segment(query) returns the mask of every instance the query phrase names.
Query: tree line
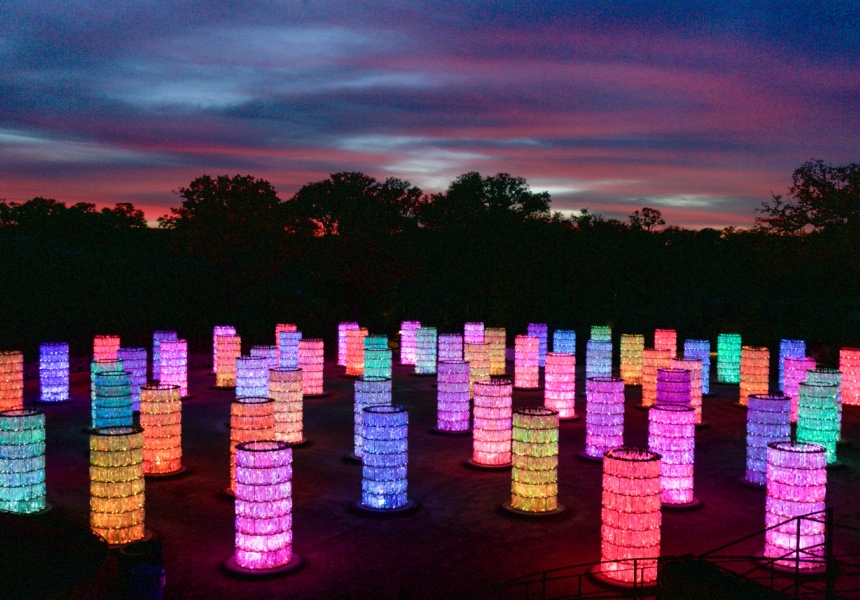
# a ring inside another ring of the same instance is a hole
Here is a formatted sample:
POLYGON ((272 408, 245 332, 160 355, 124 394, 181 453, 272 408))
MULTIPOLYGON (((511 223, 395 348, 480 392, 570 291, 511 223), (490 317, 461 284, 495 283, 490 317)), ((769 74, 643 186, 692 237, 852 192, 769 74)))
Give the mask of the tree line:
POLYGON ((612 324, 614 333, 649 333, 658 327, 677 328, 680 337, 715 337, 718 332, 740 332, 747 343, 775 346, 782 337, 800 337, 823 348, 860 342, 860 165, 834 166, 810 160, 795 171, 788 192, 761 202, 754 229, 690 230, 666 224, 659 210, 642 206, 622 222, 583 210, 568 218, 552 210, 550 194, 532 191, 525 179, 502 173, 486 177, 472 171, 456 178, 443 193, 427 194, 409 182, 391 177, 381 181, 362 173, 342 172, 306 185, 285 200, 268 181, 248 175, 199 177, 177 191, 181 204, 159 219, 159 228, 147 228, 142 212, 127 203, 97 210, 90 204, 69 205, 39 197, 23 203, 0 202, 0 220, 2 348, 24 350, 32 360, 41 340, 69 340, 76 354, 88 354, 94 333, 119 333, 125 345, 147 345, 153 329, 175 329, 202 352, 209 346, 214 324, 234 324, 248 343, 272 343, 274 322, 296 322, 307 336, 331 338, 339 320, 357 320, 374 331, 394 336, 402 319, 417 319, 442 331, 456 331, 469 319, 507 328, 510 338, 532 322, 579 330, 583 348, 590 324, 612 324))

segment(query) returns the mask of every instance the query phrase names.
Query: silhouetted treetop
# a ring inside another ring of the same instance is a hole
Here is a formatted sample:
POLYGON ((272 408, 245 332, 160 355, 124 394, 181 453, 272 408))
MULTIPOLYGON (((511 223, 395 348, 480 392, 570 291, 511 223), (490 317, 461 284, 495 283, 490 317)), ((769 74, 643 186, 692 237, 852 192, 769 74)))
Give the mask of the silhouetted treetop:
POLYGON ((661 226, 666 224, 662 217, 662 214, 660 210, 644 206, 641 210, 637 210, 630 214, 628 218, 631 227, 635 229, 642 229, 650 232, 657 226, 661 226))
POLYGON ((142 229, 146 227, 146 221, 143 212, 137 209, 130 203, 117 203, 113 209, 104 208, 97 212, 95 204, 80 202, 67 207, 64 203, 50 198, 36 197, 26 202, 22 203, 0 201, 0 226, 30 233, 45 233, 69 235, 120 230, 142 229))

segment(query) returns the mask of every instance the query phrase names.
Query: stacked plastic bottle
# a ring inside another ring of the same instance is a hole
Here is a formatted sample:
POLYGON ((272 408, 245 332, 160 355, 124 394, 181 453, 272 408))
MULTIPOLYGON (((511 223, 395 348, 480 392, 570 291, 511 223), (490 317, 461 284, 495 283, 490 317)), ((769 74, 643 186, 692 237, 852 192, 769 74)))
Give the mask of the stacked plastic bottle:
POLYGON ((506 332, 505 328, 485 328, 484 333, 485 342, 490 344, 490 376, 501 376, 505 374, 506 370, 505 358, 506 344, 506 332))
POLYGON ((545 407, 558 412, 559 419, 572 419, 576 417, 575 407, 576 387, 575 371, 576 367, 576 360, 575 355, 555 352, 550 352, 546 354, 545 371, 544 402, 545 407))
POLYGON ((842 384, 842 404, 853 406, 860 406, 860 348, 847 348, 840 348, 839 358, 839 369, 842 373, 843 377, 842 384))
POLYGON ((279 366, 291 368, 298 368, 298 349, 299 343, 302 338, 302 332, 298 331, 283 331, 278 333, 278 345, 279 366))
POLYGON ((620 342, 620 375, 626 385, 641 385, 642 381, 642 360, 645 340, 643 334, 622 334, 620 342))
POLYGON ((0 511, 22 514, 35 513, 46 509, 45 462, 45 418, 42 410, 21 408, 0 412, 0 511))
POLYGON ((684 344, 684 359, 699 359, 702 365, 701 370, 702 392, 703 396, 710 394, 710 353, 711 345, 709 340, 687 339, 684 344))
POLYGON ((806 345, 804 340, 788 339, 781 339, 780 342, 778 371, 779 376, 778 383, 780 391, 784 391, 783 382, 784 384, 784 365, 786 357, 802 357, 806 356, 806 345))
POLYGON ((19 351, 4 351, 0 353, 0 411, 18 409, 23 408, 23 353, 19 351))
POLYGON ((274 401, 274 440, 299 444, 305 441, 303 435, 303 370, 287 367, 276 367, 268 370, 268 397, 274 401))
POLYGON ((143 466, 145 474, 162 474, 174 473, 182 469, 181 418, 181 399, 179 386, 167 384, 155 383, 141 387, 140 424, 143 430, 144 444, 144 459, 143 466))
POLYGON ((160 345, 161 355, 161 377, 160 382, 164 384, 171 384, 180 386, 180 392, 182 397, 188 397, 188 374, 187 351, 187 340, 163 340, 160 345))
POLYGON ((665 349, 670 351, 671 358, 675 358, 677 354, 677 332, 673 329, 656 329, 654 336, 654 349, 665 349))
POLYGON ((489 344, 483 342, 479 343, 464 342, 464 358, 469 364, 469 385, 470 397, 474 398, 474 385, 476 381, 490 379, 490 367, 489 344))
POLYGON ((521 389, 539 389, 539 341, 537 337, 525 335, 517 335, 515 339, 515 355, 514 378, 514 387, 521 389))
MULTIPOLYGON (((177 340, 178 336, 176 331, 158 330, 153 332, 152 343, 152 379, 158 381, 160 380, 161 353, 160 348, 161 342, 165 340, 177 340)), ((214 347, 214 339, 213 341, 213 349, 214 347)))
POLYGON ((93 532, 101 536, 111 545, 126 544, 144 538, 145 488, 143 464, 144 456, 144 439, 141 427, 121 426, 96 429, 90 436, 90 525, 93 532))
POLYGON ((241 337, 236 334, 216 334, 215 353, 216 351, 216 387, 234 387, 236 384, 236 368, 237 360, 241 354, 241 337))
POLYGON ((416 352, 415 373, 418 374, 428 375, 436 373, 437 349, 437 331, 435 327, 430 327, 422 326, 416 332, 416 352))
POLYGON ((559 421, 557 412, 543 407, 527 407, 514 410, 512 425, 512 482, 510 507, 515 510, 530 513, 543 513, 556 511, 560 508, 558 504, 558 457, 559 421))
POLYGON ((440 361, 438 365, 437 404, 437 430, 451 432, 467 432, 470 428, 469 364, 465 361, 440 361))
POLYGON ((585 455, 592 458, 602 458, 607 451, 623 445, 624 403, 624 381, 620 378, 609 377, 605 378, 591 378, 586 380, 586 420, 585 455))
POLYGON ((799 388, 799 383, 806 380, 808 372, 816 367, 815 359, 812 357, 794 357, 790 356, 785 359, 784 370, 783 393, 790 398, 791 406, 790 415, 792 423, 796 423, 797 419, 799 388))
POLYGON ((498 379, 474 382, 473 460, 473 464, 496 467, 511 464, 512 406, 512 385, 509 380, 498 379))
POLYGON ((796 441, 817 444, 825 448, 827 464, 833 464, 837 463, 836 446, 839 437, 838 404, 839 385, 835 383, 812 382, 808 381, 799 383, 798 417, 796 431, 796 441))
POLYGON ((539 364, 540 368, 545 366, 545 357, 548 350, 548 328, 547 324, 541 323, 529 323, 527 326, 527 335, 537 337, 539 342, 538 350, 539 364))
MULTIPOLYGON (((39 365, 40 387, 40 401, 45 403, 52 402, 65 402, 69 400, 69 348, 66 342, 47 342, 40 344, 40 360, 39 365)), ((0 387, 4 383, 0 381, 0 387)))
POLYGON ((649 450, 661 455, 661 502, 665 505, 689 505, 695 502, 693 490, 695 434, 695 413, 691 407, 678 405, 658 405, 649 409, 649 450))
POLYGON ((319 338, 304 338, 299 343, 299 367, 302 372, 302 376, 303 396, 320 396, 324 394, 324 340, 319 338))
POLYGON ((362 488, 361 503, 364 507, 379 510, 393 510, 405 508, 410 504, 407 494, 408 483, 407 476, 408 454, 408 414, 404 406, 380 405, 374 405, 364 408, 362 434, 364 442, 362 458, 362 488))
POLYGON ((400 365, 414 365, 416 358, 416 330, 421 327, 420 321, 402 321, 400 329, 400 365))
POLYGON ((356 379, 354 386, 354 457, 361 459, 363 452, 363 423, 364 409, 370 406, 379 405, 392 405, 392 380, 388 378, 362 376, 356 379))
POLYGON ((702 364, 700 360, 696 358, 684 358, 675 358, 670 361, 670 368, 687 370, 690 374, 690 404, 694 409, 696 413, 696 425, 703 423, 702 412, 702 364))
MULTIPOLYGON (((212 346, 213 350, 213 356, 211 374, 216 375, 218 372, 218 335, 236 335, 236 328, 232 326, 221 325, 213 327, 213 342, 212 346)), ((153 358, 153 366, 155 363, 155 358, 153 358)))
POLYGON ((717 382, 724 383, 736 384, 740 382, 740 369, 742 342, 740 334, 728 333, 720 333, 717 339, 717 382))
POLYGON ((572 354, 576 355, 576 334, 575 330, 555 330, 553 333, 553 351, 559 353, 572 354))
POLYGON ((747 406, 747 398, 753 394, 767 394, 769 390, 769 369, 770 353, 766 347, 743 346, 741 356, 739 399, 739 405, 747 406))
POLYGON ((641 406, 646 407, 651 407, 656 403, 657 391, 657 375, 658 369, 665 368, 669 368, 671 361, 671 357, 668 350, 660 349, 652 349, 646 348, 643 352, 642 387, 642 401, 641 406))
POLYGON ((358 322, 341 322, 338 326, 338 351, 337 366, 346 366, 347 362, 348 344, 348 330, 357 330, 360 328, 358 322))
POLYGON ((766 485, 767 446, 772 442, 787 442, 791 440, 790 408, 791 401, 788 396, 781 394, 771 395, 751 395, 748 400, 747 423, 747 432, 746 437, 747 449, 745 482, 762 486, 766 485))
POLYGON ((438 335, 438 362, 447 362, 460 361, 464 360, 463 349, 463 335, 455 333, 442 333, 438 335))
POLYGON ((587 341, 586 346, 586 377, 612 377, 612 345, 611 341, 598 339, 592 339, 587 341))
POLYGON ((140 411, 140 395, 141 387, 147 383, 147 353, 146 348, 139 347, 137 348, 120 348, 118 352, 118 358, 123 361, 124 368, 129 374, 132 408, 133 411, 140 411))

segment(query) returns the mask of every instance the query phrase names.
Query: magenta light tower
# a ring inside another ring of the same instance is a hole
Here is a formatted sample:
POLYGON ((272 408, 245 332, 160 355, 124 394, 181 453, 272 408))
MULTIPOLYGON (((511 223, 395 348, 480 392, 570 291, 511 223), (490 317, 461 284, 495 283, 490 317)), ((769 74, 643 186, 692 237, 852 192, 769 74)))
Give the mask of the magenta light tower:
POLYGON ((748 485, 759 487, 764 487, 766 483, 767 447, 772 442, 791 442, 790 405, 791 401, 788 396, 780 394, 766 395, 751 395, 748 402, 747 421, 747 446, 746 473, 741 482, 748 485))
POLYGON ((514 386, 518 389, 539 389, 539 340, 537 337, 525 335, 517 335, 515 339, 515 353, 514 386))
POLYGON ((187 341, 183 339, 181 340, 164 340, 160 343, 161 359, 161 363, 160 372, 161 378, 160 382, 166 385, 178 385, 180 388, 180 393, 182 397, 188 397, 188 376, 187 353, 187 341))
POLYGON ((544 407, 557 411, 559 420, 576 420, 575 405, 575 372, 576 362, 575 355, 555 352, 549 352, 546 356, 545 365, 544 407))
POLYGON ((691 380, 690 373, 687 369, 663 368, 657 368, 656 406, 672 405, 690 407, 691 405, 691 380))
POLYGON ((671 358, 675 358, 677 354, 677 332, 673 329, 656 329, 654 336, 654 348, 668 350, 671 358))
POLYGON ((421 326, 420 321, 402 321, 400 329, 400 365, 415 365, 416 357, 416 332, 421 326))
POLYGON ((671 509, 691 509, 700 507, 703 503, 693 496, 695 434, 695 412, 691 407, 671 404, 662 406, 658 404, 649 410, 649 449, 662 457, 661 478, 661 501, 664 508, 671 509))
POLYGON ((299 367, 302 371, 303 397, 322 397, 326 395, 324 391, 324 340, 320 338, 307 338, 299 341, 299 367))
MULTIPOLYGON (((217 348, 218 344, 218 335, 236 335, 236 331, 235 327, 231 326, 219 325, 221 326, 214 326, 213 331, 213 342, 212 346, 213 350, 213 355, 211 375, 217 374, 218 370, 218 352, 217 348)), ((155 360, 153 357, 153 365, 155 364, 155 360)))
POLYGON ((544 323, 529 323, 527 326, 527 335, 537 337, 539 341, 538 354, 540 367, 545 367, 545 359, 548 349, 548 326, 544 323))
POLYGON ((452 362, 464 360, 463 343, 463 335, 455 333, 442 333, 438 335, 438 362, 452 362))
POLYGON ((464 324, 464 343, 481 344, 485 342, 484 335, 484 322, 468 322, 464 324))
POLYGON ((805 381, 807 377, 808 371, 816 368, 816 363, 814 357, 799 357, 787 356, 784 362, 784 376, 782 389, 784 394, 790 398, 791 405, 790 418, 792 423, 797 423, 799 389, 799 383, 805 381))
POLYGON ((624 405, 624 380, 616 377, 600 377, 586 379, 586 428, 585 449, 579 456, 586 459, 595 460, 602 460, 606 452, 611 449, 623 445, 624 405))
POLYGON ((462 435, 471 433, 470 420, 469 363, 462 360, 458 361, 443 361, 438 363, 437 406, 437 427, 430 432, 443 434, 462 435))
POLYGON ((512 403, 513 386, 509 380, 495 379, 475 381, 474 389, 473 457, 465 464, 481 469, 499 469, 511 467, 512 403))
MULTIPOLYGON (((696 413, 696 426, 704 428, 702 414, 702 372, 703 366, 701 360, 697 358, 679 358, 671 359, 670 364, 670 368, 675 369, 680 369, 688 371, 690 376, 690 404, 694 409, 696 413)), ((658 392, 658 403, 659 401, 659 390, 658 392)))
POLYGON ((353 329, 357 331, 360 327, 357 322, 341 322, 338 326, 338 351, 337 366, 346 366, 347 362, 347 347, 348 331, 353 329))

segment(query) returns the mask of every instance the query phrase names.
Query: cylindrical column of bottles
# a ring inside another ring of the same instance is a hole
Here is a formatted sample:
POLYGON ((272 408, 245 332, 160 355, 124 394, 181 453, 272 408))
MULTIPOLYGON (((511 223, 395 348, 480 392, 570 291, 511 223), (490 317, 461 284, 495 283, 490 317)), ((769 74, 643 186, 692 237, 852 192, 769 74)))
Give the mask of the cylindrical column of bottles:
POLYGON ((438 335, 438 362, 451 362, 464 360, 463 349, 463 338, 461 334, 451 333, 443 333, 438 335))
POLYGON ((129 373, 129 377, 132 406, 133 411, 140 411, 140 393, 141 387, 147 383, 147 352, 145 348, 140 347, 138 348, 120 348, 118 352, 118 358, 123 361, 123 367, 129 373))
POLYGON ((371 377, 383 377, 390 378, 392 375, 392 351, 388 348, 364 348, 364 375, 371 377))
POLYGON ((544 407, 558 412, 559 419, 576 419, 575 406, 576 391, 575 386, 575 374, 576 362, 575 355, 555 352, 549 352, 546 356, 545 368, 544 407))
POLYGON ((721 383, 727 383, 736 384, 740 382, 740 367, 742 343, 740 334, 724 333, 720 333, 717 339, 717 381, 721 383))
POLYGON ((654 349, 665 349, 670 351, 671 358, 675 358, 677 354, 677 332, 673 329, 655 329, 654 340, 654 349))
POLYGON ((152 343, 152 379, 156 381, 160 381, 160 365, 161 367, 160 359, 161 355, 160 348, 161 341, 168 340, 177 340, 178 336, 176 331, 158 330, 153 332, 152 343))
POLYGON ((363 440, 362 433, 364 409, 374 405, 392 405, 392 380, 388 378, 361 376, 355 380, 354 391, 354 457, 361 459, 363 452, 363 440))
POLYGON ((485 342, 490 344, 490 372, 491 376, 501 376, 505 374, 506 370, 505 360, 506 340, 506 332, 505 328, 485 328, 484 333, 485 342))
POLYGON ((684 344, 684 359, 698 359, 701 363, 701 371, 702 393, 704 395, 710 394, 710 340, 703 340, 687 339, 684 344))
MULTIPOLYGON (((54 402, 65 402, 69 400, 69 348, 66 342, 47 342, 40 344, 40 360, 39 364, 40 386, 40 401, 45 403, 54 402)), ((3 384, 2 378, 0 379, 0 388, 3 384)))
POLYGON ((400 329, 400 365, 414 365, 416 358, 416 330, 421 327, 420 321, 402 321, 400 329))
POLYGON ((611 342, 612 336, 612 331, 611 326, 607 325, 592 325, 590 329, 590 339, 600 341, 607 341, 611 342))
POLYGON ((839 432, 838 413, 838 397, 839 385, 835 383, 806 382, 799 383, 798 415, 796 433, 796 441, 813 443, 825 447, 827 464, 833 464, 837 463, 836 447, 839 432))
MULTIPOLYGON (((213 342, 212 346, 213 350, 213 357, 211 373, 214 375, 218 373, 218 335, 236 335, 236 328, 232 326, 214 326, 213 331, 213 342)), ((153 365, 155 364, 155 360, 153 358, 153 365)))
POLYGON ((780 339, 779 362, 779 376, 778 383, 780 391, 784 391, 783 382, 784 384, 784 365, 786 357, 802 357, 806 356, 806 345, 804 340, 788 339, 780 339))
POLYGON ((416 350, 415 373, 420 374, 428 375, 436 373, 437 348, 437 331, 435 327, 427 327, 423 326, 416 330, 416 350))
POLYGON ((603 479, 601 543, 601 555, 600 576, 625 584, 650 585, 657 581, 657 558, 660 554, 661 520, 661 460, 659 455, 653 452, 632 448, 618 447, 606 452, 603 462, 603 479))
POLYGON ((216 337, 216 387, 235 387, 236 383, 236 366, 237 360, 241 354, 241 337, 235 334, 218 334, 216 337))
POLYGON ((467 432, 470 428, 469 362, 462 361, 439 361, 438 366, 437 405, 437 429, 446 432, 467 432))
POLYGON ((553 333, 553 343, 552 347, 554 352, 570 354, 576 354, 576 334, 575 330, 555 330, 553 333))
POLYGON ((671 361, 671 357, 669 351, 664 349, 652 349, 646 348, 643 352, 642 387, 642 407, 651 407, 656 403, 657 391, 657 375, 658 369, 665 368, 669 368, 671 361))
POLYGON ((299 366, 302 372, 303 396, 319 396, 324 394, 324 340, 319 338, 308 338, 299 341, 299 366))
POLYGON ((183 339, 181 340, 163 340, 160 345, 161 351, 161 377, 160 382, 169 385, 171 384, 180 386, 180 393, 182 397, 188 397, 188 375, 187 352, 187 341, 183 339))
POLYGON ((389 348, 387 336, 383 334, 368 334, 363 338, 364 350, 375 349, 387 349, 389 348))
POLYGON ((275 368, 279 366, 279 348, 275 345, 257 345, 251 346, 249 356, 257 358, 263 358, 267 368, 275 368))
POLYGON ((746 406, 748 396, 752 394, 767 394, 769 390, 769 369, 770 353, 766 347, 743 346, 741 356, 741 364, 739 402, 740 406, 746 406))
POLYGON ((351 376, 360 376, 363 374, 364 360, 364 339, 368 334, 367 328, 359 328, 357 329, 351 329, 347 330, 347 346, 346 369, 346 375, 351 376))
POLYGON ((348 330, 358 330, 360 325, 356 322, 341 322, 338 326, 338 353, 337 366, 346 366, 347 362, 348 340, 348 330))
POLYGON ((91 363, 91 380, 90 384, 91 398, 91 420, 94 424, 96 420, 96 411, 97 407, 96 400, 96 375, 103 372, 110 371, 115 371, 120 372, 124 371, 122 360, 117 359, 111 360, 104 359, 102 360, 93 360, 91 363))
POLYGON ((837 369, 818 367, 807 372, 806 383, 830 383, 838 385, 837 396, 837 441, 842 441, 841 435, 842 413, 842 373, 837 369))
POLYGON ((235 551, 233 559, 238 566, 245 569, 260 570, 275 569, 289 564, 294 557, 292 550, 292 449, 288 443, 270 440, 243 442, 236 447, 235 517, 235 551))
POLYGON ((126 544, 144 538, 144 494, 145 486, 143 465, 144 455, 144 439, 141 427, 122 426, 95 429, 90 436, 90 525, 93 532, 101 536, 111 545, 126 544))
MULTIPOLYGON (((131 426, 133 422, 133 416, 129 375, 127 371, 106 370, 94 373, 95 383, 95 396, 93 401, 92 420, 92 428, 131 426)), ((122 365, 121 361, 99 361, 99 365, 107 362, 113 365, 117 364, 122 365)))
MULTIPOLYGON (((694 410, 696 414, 696 425, 703 423, 702 414, 702 364, 700 360, 695 358, 675 358, 670 361, 670 369, 677 369, 688 370, 690 377, 690 400, 689 404, 694 410)), ((659 388, 658 390, 658 404, 659 402, 659 388)))
POLYGON ((814 357, 796 357, 788 356, 784 363, 784 377, 782 390, 785 395, 790 398, 791 405, 790 416, 792 424, 797 422, 799 383, 806 380, 808 371, 815 369, 816 365, 814 357))
POLYGON ((408 414, 404 406, 372 405, 363 409, 362 435, 363 439, 362 470, 362 489, 361 506, 377 510, 390 510, 403 509, 411 504, 407 497, 408 431, 408 414))
POLYGON ((0 353, 0 411, 10 410, 23 408, 23 353, 19 351, 4 351, 0 353))
POLYGON ((485 343, 484 334, 484 323, 480 322, 466 322, 464 325, 464 343, 485 343))
POLYGON ((599 340, 591 339, 586 342, 586 377, 612 377, 612 344, 610 340, 597 339, 599 340))
POLYGON ((537 337, 525 335, 517 335, 515 339, 515 354, 514 383, 515 387, 522 389, 535 389, 539 388, 539 341, 537 337))
POLYGON ((772 395, 751 395, 748 399, 747 424, 747 448, 745 482, 765 487, 766 481, 767 451, 768 444, 772 442, 791 442, 790 407, 790 397, 780 394, 772 395))
POLYGON ((241 356, 236 359, 236 398, 249 397, 263 397, 267 396, 268 390, 269 368, 266 363, 266 359, 259 357, 241 356))
POLYGON ((474 382, 481 380, 490 379, 490 367, 489 344, 485 343, 476 343, 464 342, 464 355, 465 359, 469 364, 469 387, 470 397, 474 399, 474 382))
POLYGON ((94 345, 93 360, 116 360, 120 345, 120 337, 113 335, 98 335, 94 337, 94 345))
POLYGON ((14 409, 0 412, 0 511, 22 514, 30 514, 46 509, 45 464, 45 418, 42 410, 32 409, 14 409))
POLYGON ((621 378, 609 377, 591 378, 586 380, 586 419, 585 456, 591 458, 602 458, 608 450, 623 445, 624 401, 624 382, 621 378))
POLYGON ((538 350, 539 364, 540 368, 545 366, 545 357, 548 350, 548 328, 547 324, 529 323, 527 326, 527 335, 537 337, 539 342, 538 350))
POLYGON ((230 492, 234 492, 236 461, 236 447, 241 443, 246 442, 273 439, 275 426, 274 406, 275 402, 271 398, 263 397, 237 397, 231 404, 230 433, 230 492))
POLYGON ((696 502, 693 495, 695 428, 695 414, 693 409, 688 406, 657 404, 649 410, 649 450, 661 455, 661 502, 665 505, 689 505, 696 502))
POLYGON ((528 407, 514 410, 512 425, 512 480, 510 508, 527 513, 544 513, 557 511, 561 508, 557 502, 558 488, 557 484, 559 424, 558 415, 556 411, 541 407, 528 407))
POLYGON ((510 380, 497 379, 474 382, 473 454, 471 462, 481 466, 505 466, 511 463, 512 393, 513 389, 510 380))
MULTIPOLYGON (((276 325, 275 329, 274 342, 278 349, 278 366, 296 366, 294 365, 285 365, 284 362, 289 362, 289 359, 282 359, 281 354, 281 333, 292 333, 298 331, 297 324, 288 323, 290 324, 281 323, 276 325)), ((302 339, 300 335, 298 339, 302 339)))
POLYGON ((278 348, 279 366, 291 368, 298 368, 298 347, 299 343, 302 338, 302 332, 298 331, 282 331, 278 333, 278 348))
POLYGON ((276 367, 268 370, 268 397, 274 400, 274 439, 293 444, 299 444, 304 442, 303 433, 303 373, 301 369, 295 369, 287 367, 276 367))
POLYGON ((642 358, 644 347, 644 335, 640 334, 622 334, 620 342, 620 375, 626 385, 641 385, 642 381, 642 358))
POLYGON ((822 446, 810 443, 770 442, 767 451, 767 493, 765 521, 765 539, 764 556, 775 560, 776 565, 793 569, 805 570, 824 566, 825 519, 821 513, 800 521, 791 521, 796 517, 824 512, 827 479, 826 466, 826 451, 822 446))
POLYGON ((842 382, 842 404, 853 406, 860 406, 860 348, 847 348, 840 348, 840 354, 839 369, 842 373, 843 377, 842 382))
POLYGON ((657 387, 656 406, 673 405, 691 407, 690 396, 691 398, 690 372, 685 369, 675 369, 670 367, 668 368, 658 368, 657 373, 657 387))
POLYGON ((140 392, 140 424, 143 429, 144 443, 144 459, 143 466, 145 474, 157 474, 161 475, 178 472, 182 469, 181 418, 181 399, 179 386, 170 384, 158 384, 143 385, 140 392))

